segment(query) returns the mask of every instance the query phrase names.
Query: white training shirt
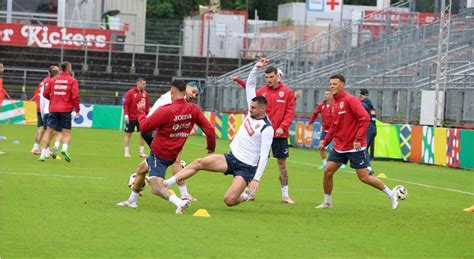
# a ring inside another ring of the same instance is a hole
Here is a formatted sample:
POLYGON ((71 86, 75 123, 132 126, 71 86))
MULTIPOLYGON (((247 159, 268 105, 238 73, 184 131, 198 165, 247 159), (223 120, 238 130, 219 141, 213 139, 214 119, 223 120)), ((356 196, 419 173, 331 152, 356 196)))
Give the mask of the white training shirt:
POLYGON ((171 92, 169 91, 168 91, 159 98, 156 101, 150 110, 146 117, 148 117, 152 114, 159 108, 164 105, 171 104, 172 102, 171 96, 171 92))
POLYGON ((39 94, 40 100, 40 110, 41 116, 44 116, 45 114, 49 114, 49 105, 50 101, 46 98, 43 95, 43 93, 48 84, 48 83, 45 82, 44 84, 40 85, 40 90, 39 94))
MULTIPOLYGON (((260 181, 267 163, 270 150, 274 135, 274 131, 270 121, 267 116, 263 119, 255 119, 251 117, 249 112, 245 118, 234 139, 231 143, 230 146, 232 153, 236 158, 246 164, 253 166, 258 166, 255 174, 254 179, 260 181)), ((254 67, 250 73, 247 82, 246 91, 247 103, 250 108, 251 101, 256 95, 256 77, 258 68, 254 67)))

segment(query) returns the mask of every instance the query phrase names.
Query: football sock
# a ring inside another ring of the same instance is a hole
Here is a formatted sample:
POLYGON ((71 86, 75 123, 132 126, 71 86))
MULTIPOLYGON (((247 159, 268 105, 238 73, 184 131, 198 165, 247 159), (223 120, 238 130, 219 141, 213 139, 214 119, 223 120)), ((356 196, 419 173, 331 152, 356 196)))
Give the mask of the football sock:
POLYGON ((178 185, 179 190, 181 194, 181 196, 188 195, 189 195, 187 189, 186 185, 184 184, 185 185, 181 186, 178 185))
POLYGON ((324 194, 324 203, 331 204, 332 204, 332 195, 330 194, 324 194))
POLYGON ((393 193, 394 192, 385 185, 384 186, 383 192, 390 198, 391 196, 392 198, 393 193))
POLYGON ((178 198, 175 194, 172 194, 169 198, 169 202, 173 203, 174 205, 178 207, 179 205, 182 201, 182 200, 178 198))
MULTIPOLYGON (((174 184, 176 183, 176 178, 177 177, 173 176, 163 182, 166 188, 168 188, 174 184)), ((181 192, 181 189, 180 190, 181 192)))
MULTIPOLYGON (((55 141, 55 144, 54 145, 56 149, 59 149, 60 143, 59 141, 55 141)), ((63 146, 64 146, 64 145, 63 144, 63 146)))
POLYGON ((130 196, 128 200, 130 203, 134 203, 137 202, 139 195, 139 193, 138 193, 133 190, 132 189, 130 196))
POLYGON ((33 149, 35 151, 37 151, 39 148, 39 144, 35 143, 33 149))
POLYGON ((323 159, 322 161, 324 166, 328 165, 327 164, 327 159, 323 159))
POLYGON ((142 153, 144 153, 144 149, 145 147, 144 146, 140 146, 139 148, 139 152, 142 153))
POLYGON ((63 144, 62 149, 62 151, 67 151, 68 149, 68 144, 63 144))
POLYGON ((46 157, 48 156, 48 152, 49 153, 47 148, 43 148, 41 151, 41 156, 46 157))
POLYGON ((282 193, 282 197, 284 198, 288 197, 288 186, 283 186, 281 189, 282 193))
POLYGON ((129 147, 127 146, 125 146, 125 154, 129 154, 129 147))
POLYGON ((370 166, 367 167, 367 168, 369 172, 373 171, 372 167, 370 166))

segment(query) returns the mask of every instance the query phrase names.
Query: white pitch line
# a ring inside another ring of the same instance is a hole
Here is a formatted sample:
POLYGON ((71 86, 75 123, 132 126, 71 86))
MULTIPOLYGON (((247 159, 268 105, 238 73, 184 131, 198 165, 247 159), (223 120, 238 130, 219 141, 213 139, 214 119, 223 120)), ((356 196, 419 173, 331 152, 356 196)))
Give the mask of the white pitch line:
POLYGON ((101 177, 85 176, 80 176, 62 175, 43 174, 32 173, 28 173, 12 172, 0 172, 0 174, 13 175, 32 176, 54 177, 69 178, 88 179, 94 179, 101 180, 105 179, 105 177, 101 177))
MULTIPOLYGON (((387 180, 397 181, 400 182, 419 186, 429 188, 453 192, 470 195, 474 196, 474 193, 453 189, 435 186, 424 184, 408 181, 398 179, 390 178, 387 177, 387 180)), ((291 159, 286 160, 291 163, 295 163, 313 167, 318 167, 321 165, 319 164, 314 164, 298 161, 291 159)), ((346 170, 338 170, 345 172, 355 174, 355 172, 354 171, 346 170)), ((203 145, 192 142, 187 142, 190 144, 197 146, 201 146, 203 145)), ((227 151, 231 149, 217 148, 220 150, 225 150, 227 151)))

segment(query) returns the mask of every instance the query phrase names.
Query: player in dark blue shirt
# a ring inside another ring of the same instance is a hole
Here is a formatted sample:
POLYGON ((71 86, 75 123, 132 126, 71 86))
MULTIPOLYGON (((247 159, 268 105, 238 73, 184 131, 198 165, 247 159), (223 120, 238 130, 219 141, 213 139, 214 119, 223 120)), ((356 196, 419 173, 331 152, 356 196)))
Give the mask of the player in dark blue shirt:
MULTIPOLYGON (((376 124, 376 111, 372 103, 368 97, 369 93, 367 89, 360 89, 359 95, 359 99, 367 112, 369 115, 371 119, 371 121, 368 128, 366 136, 367 140, 367 152, 369 155, 368 151, 369 147, 373 149, 374 140, 377 133, 376 124)), ((371 175, 375 174, 374 173, 373 169, 369 166, 368 168, 370 176, 371 175)))

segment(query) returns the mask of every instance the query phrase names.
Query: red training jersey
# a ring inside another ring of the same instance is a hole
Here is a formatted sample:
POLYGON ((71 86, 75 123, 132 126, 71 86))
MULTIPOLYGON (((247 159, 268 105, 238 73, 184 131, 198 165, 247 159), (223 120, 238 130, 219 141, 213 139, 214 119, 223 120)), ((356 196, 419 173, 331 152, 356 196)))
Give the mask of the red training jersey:
POLYGON ((366 134, 370 121, 370 117, 359 100, 355 97, 344 91, 341 91, 338 95, 334 97, 334 101, 333 122, 324 140, 324 144, 329 143, 334 138, 333 146, 336 151, 349 152, 357 151, 353 148, 353 143, 357 141, 361 143, 361 147, 367 147, 366 134))
POLYGON ((138 107, 137 109, 137 104, 142 101, 145 101, 145 108, 144 113, 148 114, 150 108, 149 107, 149 96, 146 90, 141 91, 140 92, 136 86, 128 91, 127 91, 123 107, 124 109, 124 115, 128 115, 130 121, 131 120, 138 120, 139 114, 138 107))
POLYGON ((322 131, 323 131, 327 132, 329 129, 332 123, 332 114, 334 106, 332 101, 329 105, 325 102, 327 101, 323 101, 317 106, 316 106, 310 119, 309 124, 312 124, 315 120, 317 118, 318 114, 321 114, 322 122, 322 131))
POLYGON ((50 79, 43 93, 43 95, 46 99, 50 100, 49 111, 52 112, 72 112, 73 108, 75 109, 76 113, 80 113, 80 105, 79 107, 80 99, 79 92, 78 81, 74 78, 67 72, 62 72, 57 76, 50 79))
POLYGON ((266 110, 266 112, 271 122, 276 134, 277 128, 283 128, 283 134, 277 138, 289 138, 289 128, 292 122, 294 117, 295 107, 295 101, 294 94, 293 90, 279 82, 278 83, 277 87, 274 89, 266 85, 260 88, 256 92, 256 96, 264 96, 267 100, 268 104, 266 110))
POLYGON ((147 118, 144 110, 140 110, 139 121, 139 125, 142 132, 147 132, 156 131, 156 135, 152 140, 151 149, 156 156, 164 160, 174 161, 182 149, 195 123, 203 130, 207 138, 207 149, 212 152, 215 150, 216 143, 214 127, 210 124, 197 105, 187 102, 183 97, 175 100, 170 104, 165 105, 161 107, 155 112, 147 118))

